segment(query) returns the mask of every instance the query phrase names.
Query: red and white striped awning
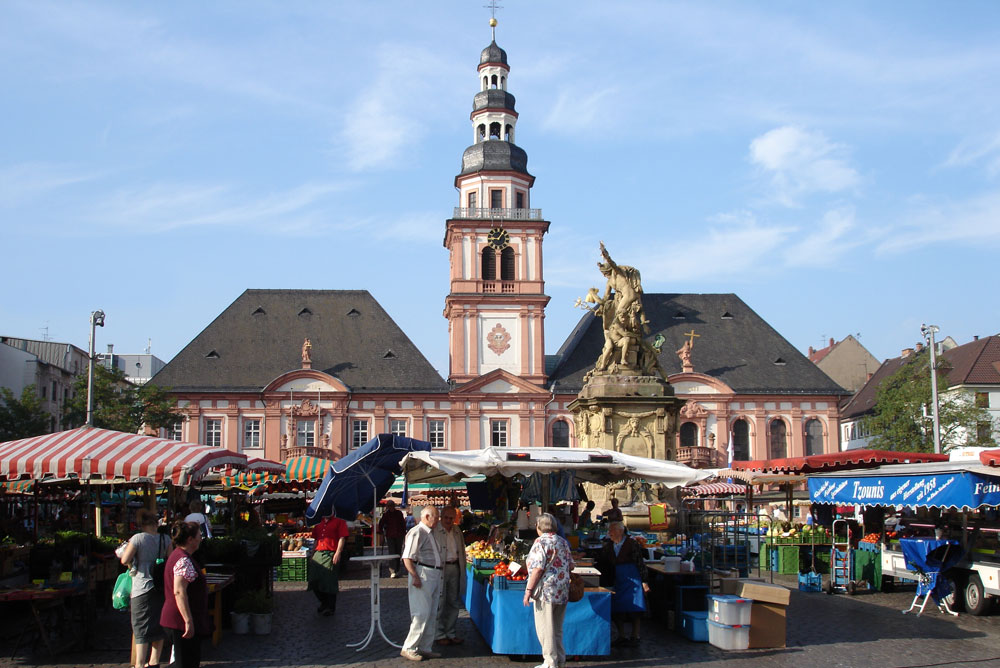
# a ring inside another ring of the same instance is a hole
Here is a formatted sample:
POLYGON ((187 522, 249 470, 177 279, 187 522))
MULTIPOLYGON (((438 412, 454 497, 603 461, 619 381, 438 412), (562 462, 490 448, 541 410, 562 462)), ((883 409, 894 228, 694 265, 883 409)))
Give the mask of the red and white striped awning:
POLYGON ((704 484, 688 488, 694 495, 699 496, 734 495, 743 495, 747 492, 745 486, 732 483, 722 482, 716 482, 714 483, 704 484))
POLYGON ((0 444, 0 476, 13 480, 25 476, 35 479, 77 477, 81 479, 99 478, 160 483, 168 480, 177 485, 186 486, 198 481, 212 468, 224 466, 246 467, 246 455, 219 448, 161 438, 102 429, 83 427, 67 431, 8 442, 0 444))

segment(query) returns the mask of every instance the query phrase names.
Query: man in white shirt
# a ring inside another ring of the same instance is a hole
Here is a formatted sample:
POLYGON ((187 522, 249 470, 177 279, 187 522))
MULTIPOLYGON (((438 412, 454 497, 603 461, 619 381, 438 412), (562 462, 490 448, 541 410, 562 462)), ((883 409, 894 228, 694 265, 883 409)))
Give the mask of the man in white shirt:
POLYGON ((458 508, 449 507, 442 510, 440 522, 434 530, 434 536, 444 560, 441 600, 438 614, 436 642, 441 645, 461 645, 464 640, 456 635, 456 622, 462 605, 461 590, 465 575, 465 547, 463 534, 457 524, 458 508))
POLYGON ((438 509, 432 506, 425 506, 420 513, 421 522, 407 533, 402 555, 402 562, 408 573, 408 596, 411 615, 411 626, 400 653, 407 660, 419 661, 428 658, 439 658, 440 654, 432 650, 436 630, 444 561, 432 531, 439 521, 438 509))

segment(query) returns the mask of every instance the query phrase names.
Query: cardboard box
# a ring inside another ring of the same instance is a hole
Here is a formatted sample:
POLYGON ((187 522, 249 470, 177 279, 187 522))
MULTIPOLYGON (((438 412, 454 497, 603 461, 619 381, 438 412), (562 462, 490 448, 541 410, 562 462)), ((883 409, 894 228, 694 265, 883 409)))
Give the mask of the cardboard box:
POLYGON ((736 594, 745 598, 749 598, 757 602, 771 603, 783 606, 788 606, 790 599, 790 590, 781 585, 749 580, 750 579, 741 579, 736 594))
MULTIPOLYGON (((741 578, 736 577, 720 578, 720 594, 725 595, 739 595, 741 578)), ((765 582, 764 578, 743 578, 742 581, 765 582)))
POLYGON ((749 648, 782 648, 786 646, 786 605, 758 602, 754 602, 751 607, 751 617, 749 637, 749 648))

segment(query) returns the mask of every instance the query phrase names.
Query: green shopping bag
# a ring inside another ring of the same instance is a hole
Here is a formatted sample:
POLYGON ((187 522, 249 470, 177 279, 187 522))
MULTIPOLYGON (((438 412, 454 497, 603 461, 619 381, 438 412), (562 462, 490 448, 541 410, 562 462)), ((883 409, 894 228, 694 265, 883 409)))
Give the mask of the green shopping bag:
POLYGON ((119 575, 113 588, 112 597, 112 605, 117 610, 123 610, 129 608, 132 583, 132 578, 128 570, 119 575))

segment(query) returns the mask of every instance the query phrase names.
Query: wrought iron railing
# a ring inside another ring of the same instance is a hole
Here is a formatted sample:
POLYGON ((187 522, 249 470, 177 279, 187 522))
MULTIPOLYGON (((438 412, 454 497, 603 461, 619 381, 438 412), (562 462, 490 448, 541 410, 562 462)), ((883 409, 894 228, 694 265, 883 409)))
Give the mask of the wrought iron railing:
POLYGON ((453 218, 458 219, 487 219, 510 220, 542 220, 542 209, 510 208, 477 208, 455 207, 454 210, 453 218))

